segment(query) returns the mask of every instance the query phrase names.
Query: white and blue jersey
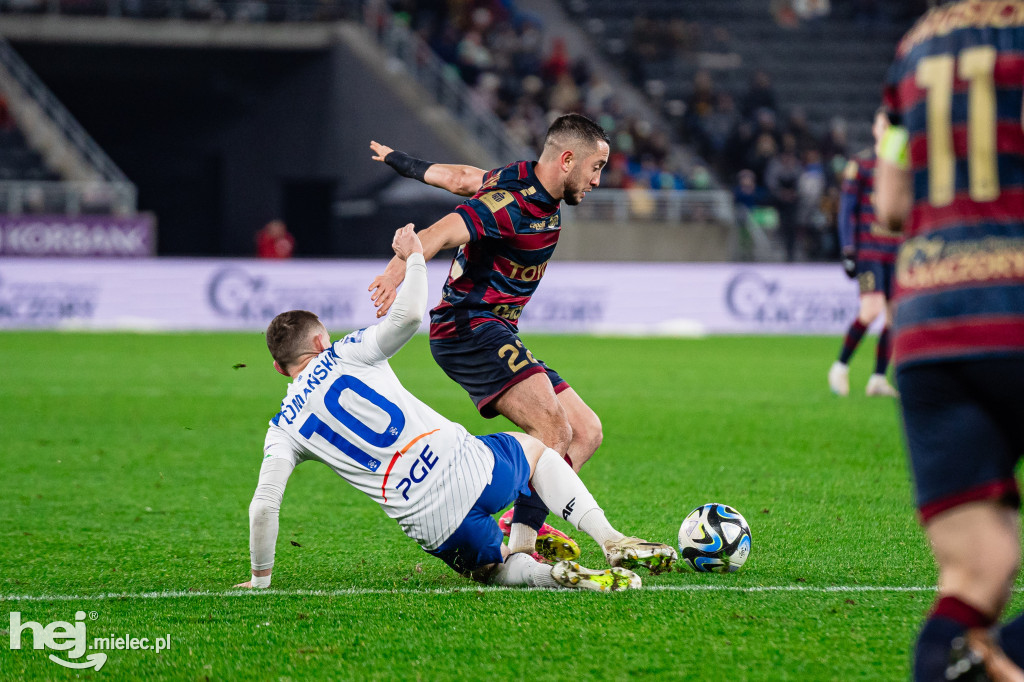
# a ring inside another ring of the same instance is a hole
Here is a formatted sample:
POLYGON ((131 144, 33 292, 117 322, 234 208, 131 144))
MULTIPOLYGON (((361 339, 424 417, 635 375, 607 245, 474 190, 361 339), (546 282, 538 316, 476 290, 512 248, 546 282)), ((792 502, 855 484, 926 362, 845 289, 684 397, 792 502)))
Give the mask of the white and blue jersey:
POLYGON ((313 359, 289 386, 280 411, 270 422, 264 449, 264 459, 283 458, 293 466, 308 459, 321 461, 376 502, 405 532, 427 550, 437 549, 457 529, 491 480, 495 454, 462 426, 445 418, 410 393, 399 382, 377 340, 378 325, 349 334, 313 359))

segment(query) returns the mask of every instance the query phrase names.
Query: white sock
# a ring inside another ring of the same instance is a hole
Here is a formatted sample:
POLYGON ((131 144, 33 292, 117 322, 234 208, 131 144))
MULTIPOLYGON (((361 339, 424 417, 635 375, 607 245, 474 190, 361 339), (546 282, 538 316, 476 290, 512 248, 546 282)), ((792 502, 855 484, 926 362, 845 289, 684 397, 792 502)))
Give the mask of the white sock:
POLYGON ((590 511, 580 520, 579 528, 588 534, 597 542, 600 547, 604 548, 606 542, 619 540, 626 536, 622 533, 614 529, 607 520, 604 513, 601 509, 597 508, 590 511))
POLYGON ((560 587, 551 574, 551 566, 537 562, 530 555, 523 553, 515 553, 508 556, 502 564, 498 566, 492 575, 491 583, 504 586, 516 586, 525 585, 530 587, 551 588, 560 587))
POLYGON ((580 520, 589 512, 600 508, 585 485, 576 473, 557 452, 549 448, 543 452, 536 465, 531 482, 537 493, 550 510, 572 524, 575 528, 580 529, 580 520))
POLYGON ((538 532, 534 529, 525 524, 519 523, 512 523, 511 525, 508 545, 509 549, 512 553, 519 553, 523 552, 530 554, 536 551, 536 544, 538 532))

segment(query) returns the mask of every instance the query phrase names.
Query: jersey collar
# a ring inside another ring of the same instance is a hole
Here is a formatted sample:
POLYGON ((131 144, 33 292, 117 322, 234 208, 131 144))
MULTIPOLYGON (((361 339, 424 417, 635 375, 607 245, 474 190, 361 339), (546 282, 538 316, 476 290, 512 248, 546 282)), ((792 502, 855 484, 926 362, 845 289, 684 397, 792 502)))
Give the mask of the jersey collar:
POLYGON ((561 204, 559 201, 554 199, 547 191, 537 177, 535 173, 535 166, 538 161, 530 161, 526 163, 527 173, 527 181, 537 190, 534 196, 535 200, 557 207, 561 204))

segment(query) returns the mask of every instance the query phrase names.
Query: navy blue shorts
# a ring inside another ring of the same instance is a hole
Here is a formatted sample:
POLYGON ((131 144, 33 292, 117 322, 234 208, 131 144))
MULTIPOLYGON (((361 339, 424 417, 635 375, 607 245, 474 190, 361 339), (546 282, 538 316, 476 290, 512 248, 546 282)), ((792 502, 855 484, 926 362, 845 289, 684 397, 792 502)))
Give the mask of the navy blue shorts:
POLYGON ((888 301, 892 296, 894 273, 894 265, 871 261, 857 261, 857 278, 860 295, 875 292, 882 292, 888 301))
POLYGON ((493 451, 495 460, 491 481, 485 488, 461 524, 450 537, 435 550, 428 552, 442 560, 457 572, 467 576, 480 567, 502 562, 501 550, 503 535, 493 515, 510 505, 521 494, 531 495, 529 487, 530 469, 523 448, 516 438, 506 433, 477 437, 493 451))
POLYGON ((969 502, 992 499, 1012 507, 1020 507, 1020 496, 1014 472, 1024 448, 1024 357, 1014 357, 915 364, 897 369, 896 377, 900 393, 904 428, 911 466, 916 485, 916 502, 922 523, 944 511, 969 502))
POLYGON ((430 349, 435 360, 448 376, 467 391, 482 416, 493 419, 497 414, 491 403, 509 388, 535 374, 546 372, 556 394, 570 387, 557 373, 535 358, 522 343, 517 334, 500 322, 480 324, 467 338, 430 340, 430 349))

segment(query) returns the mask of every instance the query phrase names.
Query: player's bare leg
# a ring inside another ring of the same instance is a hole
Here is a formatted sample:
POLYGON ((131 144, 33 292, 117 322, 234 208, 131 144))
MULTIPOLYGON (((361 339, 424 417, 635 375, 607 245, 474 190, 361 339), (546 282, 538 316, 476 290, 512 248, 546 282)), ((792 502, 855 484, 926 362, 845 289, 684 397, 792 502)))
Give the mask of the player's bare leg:
POLYGON ((541 373, 533 375, 509 388, 494 401, 494 409, 526 432, 557 452, 564 454, 568 451, 573 435, 569 417, 553 388, 546 374, 541 373))
POLYGON ((1020 567, 1020 526, 1019 511, 986 501, 963 505, 937 516, 928 523, 926 531, 939 567, 939 594, 952 594, 990 616, 997 616, 1009 600, 1014 579, 1020 567))
POLYGON ((891 354, 890 339, 891 333, 892 315, 893 311, 891 303, 886 303, 884 308, 886 319, 885 325, 879 337, 876 352, 876 363, 875 370, 869 379, 865 390, 866 396, 899 397, 899 393, 888 381, 886 374, 891 354))
POLYGON ((962 648, 960 665, 968 667, 980 661, 993 680, 1024 680, 1024 673, 1004 656, 998 646, 987 634, 988 628, 998 619, 1010 597, 1012 586, 1020 565, 1020 519, 1017 511, 988 500, 960 506, 939 515, 927 523, 926 531, 939 567, 939 599, 918 640, 915 662, 916 679, 938 678, 949 664, 950 638, 954 638, 953 649, 962 648))
POLYGON ((578 473, 584 465, 596 451, 603 441, 603 431, 601 421, 597 415, 572 388, 567 388, 556 395, 567 417, 572 435, 569 445, 565 453, 568 458, 573 469, 578 473))
MULTIPOLYGON (((570 465, 576 473, 596 450, 604 437, 599 418, 570 387, 556 395, 546 374, 537 374, 512 387, 495 401, 495 409, 529 434, 568 459, 570 465)), ((521 497, 515 504, 509 532, 509 547, 516 552, 536 552, 549 560, 570 559, 579 555, 578 546, 567 536, 544 522, 549 510, 542 500, 521 497)))
MULTIPOLYGON (((507 418, 526 432, 557 452, 565 454, 572 440, 572 431, 567 414, 558 399, 546 374, 533 375, 506 390, 494 403, 495 410, 507 418)), ((522 552, 531 553, 537 550, 538 536, 548 512, 547 506, 535 496, 521 497, 515 503, 509 538, 509 546, 512 552, 522 552)))
POLYGON ((870 325, 885 310, 886 302, 884 293, 879 291, 860 294, 858 317, 851 325, 844 338, 843 345, 839 358, 833 363, 828 374, 828 381, 831 392, 845 398, 849 393, 849 362, 870 325))
POLYGON ((670 569, 677 559, 677 551, 670 546, 626 536, 611 526, 602 510, 577 474, 560 455, 536 439, 522 434, 512 434, 521 443, 531 467, 531 485, 546 506, 578 529, 587 533, 601 546, 610 565, 617 568, 635 569, 642 566, 655 574, 670 569))

